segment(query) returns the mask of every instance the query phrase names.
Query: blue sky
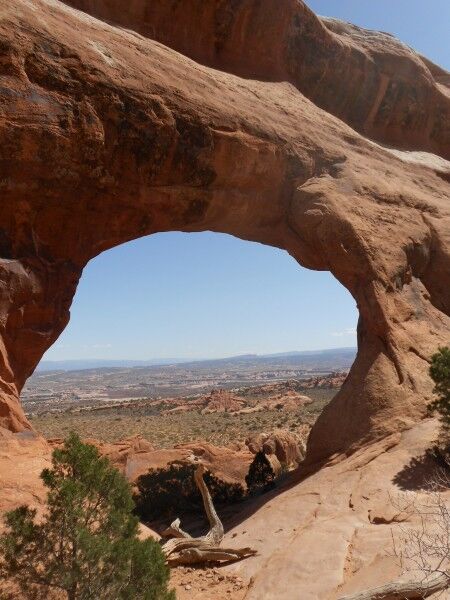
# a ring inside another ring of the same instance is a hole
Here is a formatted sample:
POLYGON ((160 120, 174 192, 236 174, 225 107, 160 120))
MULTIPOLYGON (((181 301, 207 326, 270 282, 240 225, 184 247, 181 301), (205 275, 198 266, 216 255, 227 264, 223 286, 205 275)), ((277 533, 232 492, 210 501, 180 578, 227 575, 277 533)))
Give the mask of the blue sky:
POLYGON ((357 314, 354 301, 345 289, 328 273, 311 271, 301 268, 286 252, 259 244, 240 240, 227 235, 207 232, 191 234, 173 232, 153 235, 122 245, 104 253, 89 263, 82 277, 72 308, 72 318, 66 330, 47 355, 46 359, 93 358, 123 358, 138 359, 190 357, 194 358, 226 356, 245 353, 266 353, 302 349, 316 349, 354 345, 357 314))
POLYGON ((328 16, 351 22, 369 29, 379 30, 393 34, 401 40, 436 63, 450 70, 450 0, 306 0, 307 5, 319 15, 328 16))
MULTIPOLYGON (((146 237, 110 250, 91 261, 85 269, 72 307, 70 324, 44 358, 56 360, 83 358, 142 359, 177 357, 204 358, 249 353, 264 353, 352 346, 356 345, 357 310, 353 298, 330 274, 303 269, 285 252, 225 235, 206 233, 196 234, 168 233, 146 237)), ((318 14, 337 17, 365 27, 389 32, 446 68, 450 68, 450 45, 448 32, 450 21, 450 0, 309 0, 308 5, 318 14)))

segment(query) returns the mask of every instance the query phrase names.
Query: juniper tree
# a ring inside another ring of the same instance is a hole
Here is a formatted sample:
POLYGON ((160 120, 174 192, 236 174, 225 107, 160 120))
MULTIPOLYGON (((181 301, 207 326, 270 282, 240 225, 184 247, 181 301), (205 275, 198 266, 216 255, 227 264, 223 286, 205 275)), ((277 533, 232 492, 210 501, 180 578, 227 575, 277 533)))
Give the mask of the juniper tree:
POLYGON ((430 374, 435 384, 434 391, 437 397, 430 405, 431 410, 438 412, 446 432, 450 432, 450 348, 446 347, 441 347, 439 351, 432 356, 430 370, 430 374))
POLYGON ((438 412, 441 423, 441 428, 437 442, 433 449, 434 456, 441 465, 446 469, 450 468, 450 348, 446 347, 442 347, 432 357, 429 372, 435 384, 434 391, 436 398, 429 406, 430 412, 438 412))
POLYGON ((255 494, 269 490, 275 486, 275 474, 269 460, 263 451, 258 451, 250 465, 248 473, 245 478, 249 494, 255 494))
POLYGON ((78 436, 71 434, 61 449, 54 450, 52 457, 52 468, 43 470, 41 477, 48 491, 46 511, 42 519, 36 520, 36 510, 23 505, 5 515, 6 531, 0 539, 0 575, 15 582, 27 598, 48 596, 52 591, 63 592, 69 600, 172 600, 176 597, 167 588, 169 574, 159 544, 151 539, 140 541, 137 536, 139 520, 131 513, 134 507, 130 487, 125 478, 91 445, 82 443, 78 436))

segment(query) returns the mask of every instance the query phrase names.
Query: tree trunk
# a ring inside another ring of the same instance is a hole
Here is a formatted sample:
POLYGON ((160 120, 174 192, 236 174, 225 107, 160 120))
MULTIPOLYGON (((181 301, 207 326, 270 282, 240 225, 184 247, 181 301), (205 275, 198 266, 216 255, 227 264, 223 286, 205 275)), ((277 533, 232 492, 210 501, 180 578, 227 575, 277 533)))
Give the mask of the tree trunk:
POLYGON ((176 519, 163 533, 174 537, 163 544, 162 548, 169 565, 174 566, 184 564, 204 563, 209 561, 218 562, 222 561, 229 562, 255 555, 256 551, 250 548, 236 549, 219 548, 224 534, 223 526, 218 516, 208 489, 203 479, 205 469, 204 465, 199 464, 194 475, 195 481, 201 493, 206 514, 211 528, 205 537, 194 538, 180 528, 180 519, 176 519))
POLYGON ((450 573, 433 574, 434 575, 426 580, 420 581, 398 582, 391 582, 382 586, 342 597, 338 600, 422 600, 437 592, 450 588, 450 573))
POLYGON ((69 590, 67 590, 67 596, 68 600, 77 600, 77 585, 75 582, 69 590))

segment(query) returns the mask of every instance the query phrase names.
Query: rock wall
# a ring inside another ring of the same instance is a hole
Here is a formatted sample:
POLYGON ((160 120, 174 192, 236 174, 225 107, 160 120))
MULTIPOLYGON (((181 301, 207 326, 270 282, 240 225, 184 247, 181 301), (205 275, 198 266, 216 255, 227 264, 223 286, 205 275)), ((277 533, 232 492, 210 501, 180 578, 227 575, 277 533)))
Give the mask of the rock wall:
MULTIPOLYGON (((310 460, 319 460, 337 453, 348 453, 366 443, 408 427, 422 417, 431 392, 427 361, 439 344, 448 343, 450 328, 450 242, 449 163, 434 155, 384 148, 353 130, 344 120, 373 137, 448 156, 448 92, 443 74, 391 38, 388 46, 378 34, 363 35, 351 26, 319 21, 300 1, 283 3, 298 45, 285 40, 284 20, 275 38, 275 3, 218 2, 230 19, 214 17, 225 31, 211 58, 195 54, 208 46, 209 2, 192 4, 202 8, 202 27, 194 30, 195 16, 181 25, 176 12, 165 16, 164 7, 191 6, 189 2, 128 3, 123 15, 139 16, 138 8, 146 6, 177 32, 187 30, 186 39, 207 39, 190 51, 177 42, 172 45, 206 64, 202 65, 157 42, 99 20, 54 0, 0 0, 0 425, 15 431, 29 428, 18 399, 23 383, 69 321, 70 305, 84 266, 97 254, 120 243, 159 231, 218 231, 286 249, 304 267, 331 271, 355 298, 360 313, 357 358, 341 391, 313 428, 308 451, 310 460), (387 120, 360 118, 354 106, 378 114, 374 88, 349 85, 363 56, 372 64, 388 65, 419 96, 418 109, 428 127, 417 127, 413 109, 411 126, 400 126, 404 98, 384 109, 387 120), (247 25, 249 47, 234 43, 235 19, 258 13, 256 6, 266 6, 258 21, 247 25), (307 65, 334 64, 337 46, 343 50, 338 63, 348 75, 313 76, 307 65), (297 80, 275 70, 284 64, 286 46, 291 48, 297 80), (281 46, 268 49, 263 32, 268 31, 281 46), (231 56, 218 65, 215 55, 231 56), (261 41, 252 41, 259 30, 261 41)), ((90 2, 93 11, 120 3, 90 2)))
POLYGON ((69 5, 158 41, 203 64, 247 78, 268 81, 289 81, 318 106, 343 120, 360 132, 374 139, 403 148, 431 151, 450 159, 450 103, 448 91, 449 74, 421 56, 389 34, 365 30, 351 24, 316 16, 301 0, 149 0, 131 0, 124 5, 123 0, 63 0, 69 5))

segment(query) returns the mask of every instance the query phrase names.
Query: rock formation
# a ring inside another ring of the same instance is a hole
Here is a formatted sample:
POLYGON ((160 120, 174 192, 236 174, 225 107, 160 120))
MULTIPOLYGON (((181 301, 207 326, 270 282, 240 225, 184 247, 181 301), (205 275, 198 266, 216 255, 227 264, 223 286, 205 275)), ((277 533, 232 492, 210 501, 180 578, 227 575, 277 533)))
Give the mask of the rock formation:
POLYGON ((185 0, 178 2, 163 0, 144 0, 124 7, 120 0, 63 0, 67 4, 107 21, 135 31, 150 39, 156 40, 205 65, 247 78, 273 82, 288 81, 318 106, 349 124, 358 131, 376 140, 404 148, 430 151, 450 159, 450 108, 448 92, 449 73, 419 55, 389 34, 365 30, 354 25, 327 18, 318 19, 303 2, 298 0, 282 0, 282 11, 277 0, 244 1, 222 0, 185 0))
POLYGON ((332 373, 329 375, 311 378, 301 383, 305 389, 311 389, 315 388, 324 389, 339 389, 344 384, 348 374, 347 372, 338 372, 336 373, 332 373))
MULTIPOLYGON (((245 594, 233 590, 231 596, 221 588, 221 580, 207 570, 173 571, 173 581, 177 586, 177 598, 184 600, 192 598, 203 600, 232 598, 240 600, 268 600, 280 598, 280 581, 283 597, 288 600, 297 599, 301 590, 301 600, 321 600, 344 597, 397 580, 401 574, 397 558, 392 553, 392 532, 398 519, 398 510, 393 511, 392 498, 396 498, 401 490, 419 490, 421 502, 426 500, 421 490, 430 475, 430 465, 425 472, 420 458, 436 437, 437 423, 428 418, 402 434, 397 434, 359 450, 344 461, 337 461, 301 480, 295 481, 293 473, 284 486, 248 502, 223 517, 225 535, 222 544, 225 549, 255 548, 256 557, 220 569, 220 578, 240 581, 245 594)), ((24 503, 41 510, 45 491, 38 474, 51 464, 49 446, 29 432, 16 433, 2 432, 0 451, 0 513, 24 503)), ((148 528, 142 527, 142 537, 158 536, 148 528)), ((412 575, 406 574, 402 580, 409 581, 412 575)), ((413 523, 402 523, 409 528, 413 523)))
POLYGON ((299 436, 287 430, 277 429, 270 433, 260 433, 246 439, 245 443, 252 454, 262 451, 269 456, 274 455, 282 466, 289 467, 298 465, 305 458, 305 444, 303 439, 299 436))
MULTIPOLYGON (((200 462, 215 476, 221 480, 233 484, 238 483, 245 487, 245 477, 253 458, 253 453, 244 446, 240 449, 231 449, 226 447, 216 446, 203 441, 181 444, 169 449, 156 449, 144 438, 136 437, 114 443, 102 443, 95 440, 86 441, 96 446, 102 455, 107 457, 115 467, 123 473, 131 483, 135 482, 139 476, 146 473, 150 470, 165 468, 172 463, 189 464, 200 462)), ((64 440, 54 440, 50 442, 53 447, 61 445, 64 440)))
POLYGON ((217 412, 237 412, 244 407, 244 401, 226 390, 220 389, 212 390, 210 394, 205 397, 205 406, 202 410, 202 414, 217 412))
MULTIPOLYGON (((202 414, 216 413, 245 414, 269 410, 282 410, 295 411, 313 402, 310 397, 300 393, 298 389, 304 384, 296 380, 288 380, 288 381, 245 388, 244 394, 241 390, 212 389, 210 393, 195 397, 181 398, 166 398, 158 402, 164 406, 163 413, 168 414, 200 410, 202 414)), ((346 377, 337 378, 334 374, 330 377, 316 378, 305 380, 305 387, 326 387, 339 389, 346 377)), ((95 406, 88 410, 96 410, 95 406)), ((132 406, 132 403, 127 403, 127 406, 132 406)))
POLYGON ((0 425, 15 432, 30 428, 19 405, 20 390, 40 359, 68 323, 71 302, 85 264, 100 252, 131 239, 161 231, 218 231, 285 249, 304 267, 330 271, 354 296, 359 310, 358 355, 344 385, 312 430, 308 451, 311 462, 356 450, 359 446, 409 427, 422 417, 431 392, 427 361, 439 344, 448 343, 450 327, 450 258, 449 151, 450 101, 448 74, 389 36, 316 17, 301 0, 265 1, 144 2, 124 4, 116 0, 71 2, 111 22, 107 23, 53 0, 0 0, 0 425))

